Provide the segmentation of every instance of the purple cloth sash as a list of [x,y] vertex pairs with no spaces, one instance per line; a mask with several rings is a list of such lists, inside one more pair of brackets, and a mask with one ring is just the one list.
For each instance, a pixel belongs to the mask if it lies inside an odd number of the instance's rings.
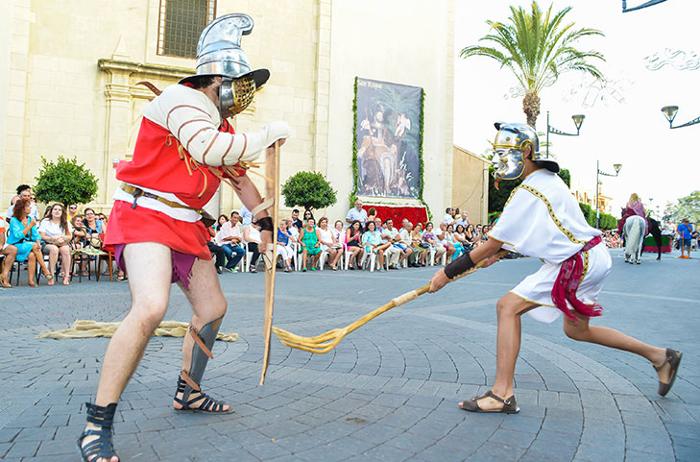
[[603,308],[598,303],[590,304],[584,303],[578,299],[576,293],[579,286],[584,275],[584,266],[582,254],[602,242],[601,236],[597,236],[583,246],[581,250],[567,259],[562,264],[551,293],[552,299],[556,307],[562,311],[569,319],[576,320],[576,318],[567,305],[567,300],[576,312],[588,317],[601,316]]
[[[181,282],[185,289],[188,289],[193,265],[197,257],[193,255],[182,253],[171,249],[172,269],[171,283]],[[119,268],[123,271],[126,271],[125,262],[123,256],[123,252],[126,244],[116,244],[114,246],[115,252],[114,250],[115,259]]]

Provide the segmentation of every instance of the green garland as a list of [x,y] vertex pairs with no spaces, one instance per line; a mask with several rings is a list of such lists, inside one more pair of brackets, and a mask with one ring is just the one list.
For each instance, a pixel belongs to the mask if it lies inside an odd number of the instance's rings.
[[[348,197],[351,208],[357,199],[359,176],[357,161],[357,102],[358,76],[354,78],[354,84],[353,111],[352,126],[353,133],[352,148],[352,162],[351,166],[353,177],[353,187]],[[422,205],[425,206],[429,220],[432,220],[432,214],[428,205],[423,199],[424,183],[423,139],[424,131],[424,114],[425,92],[421,87],[421,108],[419,118],[419,134],[420,138],[418,155],[419,159],[419,191],[418,198]]]
[[357,194],[359,177],[359,173],[357,163],[357,129],[356,125],[357,115],[357,99],[358,77],[355,77],[354,82],[353,112],[352,127],[353,132],[352,149],[352,162],[351,166],[353,177],[353,186],[349,196],[350,207],[353,207],[355,202],[357,199]]

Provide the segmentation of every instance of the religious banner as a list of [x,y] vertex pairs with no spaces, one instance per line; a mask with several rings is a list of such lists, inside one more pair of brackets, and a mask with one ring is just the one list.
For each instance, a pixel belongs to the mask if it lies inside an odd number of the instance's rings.
[[355,111],[355,135],[356,151],[355,178],[358,196],[393,197],[421,199],[422,168],[421,163],[423,92],[422,88],[392,83],[356,78]]

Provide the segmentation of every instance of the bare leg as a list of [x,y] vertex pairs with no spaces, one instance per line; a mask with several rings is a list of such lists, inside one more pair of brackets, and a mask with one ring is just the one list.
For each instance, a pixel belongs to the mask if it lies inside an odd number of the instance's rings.
[[152,333],[162,320],[167,309],[172,274],[171,251],[167,246],[155,243],[128,244],[124,250],[124,256],[127,269],[132,276],[129,280],[129,285],[132,296],[131,310],[118,328],[109,344],[105,356],[96,398],[96,405],[104,406],[117,401],[141,358]]
[[[179,286],[191,304],[193,311],[191,323],[199,332],[207,323],[223,318],[227,310],[227,303],[223,294],[215,268],[210,261],[197,259],[193,266],[188,290],[181,283]],[[183,355],[182,370],[190,370],[194,340],[191,335],[185,335],[183,342]],[[197,398],[198,392],[192,392],[189,397],[190,400]],[[174,401],[173,405],[176,409],[180,409],[182,405]],[[194,409],[202,403],[195,401],[191,405]],[[228,411],[231,407],[225,404],[223,411]],[[182,399],[182,392],[177,397]]]
[[599,326],[590,326],[588,317],[581,316],[577,316],[579,321],[575,323],[567,318],[564,319],[563,329],[567,336],[575,340],[598,344],[604,346],[634,353],[644,357],[657,367],[663,365],[663,367],[657,371],[659,378],[662,382],[667,383],[669,378],[670,366],[667,362],[665,365],[666,352],[665,348],[661,348],[644,343],[619,331],[611,328]]
[[59,252],[61,259],[63,271],[63,284],[67,286],[70,282],[71,263],[71,257],[70,248],[67,244],[59,248]]
[[[124,250],[125,261],[129,272],[134,276],[129,282],[132,298],[132,309],[121,323],[110,342],[105,355],[96,397],[96,405],[103,406],[117,402],[127,383],[137,366],[153,331],[158,326],[166,311],[168,302],[172,269],[170,249],[162,244],[152,243],[128,244]],[[83,438],[83,446],[97,438],[93,436]],[[86,428],[94,429],[100,428],[88,422]],[[118,462],[117,458],[113,457],[111,462]],[[102,462],[106,459],[98,459],[94,462]]]
[[49,262],[48,269],[51,275],[55,274],[57,261],[58,261],[59,250],[58,247],[52,244],[47,244],[46,247],[48,250]]
[[[492,390],[495,395],[505,399],[513,395],[513,380],[515,367],[521,344],[521,315],[534,307],[539,306],[521,298],[510,291],[497,302],[497,317],[498,321],[497,336],[497,363],[496,378]],[[478,404],[481,409],[502,409],[503,403],[488,397],[478,400]]]
[[36,257],[33,251],[28,256],[28,285],[31,287],[36,287]]
[[5,258],[2,264],[2,270],[0,280],[0,286],[7,288],[11,287],[9,279],[9,273],[15,261],[17,253],[17,247],[13,245],[10,245],[3,249],[1,254],[5,254]]

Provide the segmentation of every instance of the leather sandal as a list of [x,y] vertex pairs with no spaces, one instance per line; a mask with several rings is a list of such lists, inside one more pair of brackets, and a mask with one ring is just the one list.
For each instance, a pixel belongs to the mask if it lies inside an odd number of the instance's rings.
[[[197,395],[191,399],[185,400],[177,397],[180,392],[184,394],[187,384],[181,375],[178,379],[178,385],[174,401],[181,405],[181,408],[175,408],[176,411],[189,412],[199,412],[215,414],[229,414],[235,412],[231,406],[228,410],[224,410],[225,402],[214,399],[199,389],[194,389],[191,393]],[[193,407],[194,403],[200,403]]]
[[[472,399],[463,401],[458,407],[466,411],[480,413],[498,413],[515,414],[520,411],[513,394],[508,399],[504,399],[496,395],[489,389],[487,392],[480,396]],[[485,398],[491,398],[503,404],[503,406],[499,409],[484,409],[480,408],[478,401]]]
[[[105,407],[99,406],[95,404],[86,403],[87,413],[87,421],[100,427],[99,429],[85,429],[77,441],[78,448],[83,462],[93,462],[103,458],[110,461],[112,457],[117,456],[113,447],[112,438],[112,426],[117,403],[112,403]],[[82,443],[85,438],[90,436],[97,436],[97,438],[84,445]]]
[[666,358],[664,362],[661,366],[653,366],[658,371],[668,363],[670,366],[670,378],[669,383],[664,383],[659,380],[658,393],[661,397],[666,396],[671,389],[675,381],[677,373],[682,357],[682,352],[666,348]]

